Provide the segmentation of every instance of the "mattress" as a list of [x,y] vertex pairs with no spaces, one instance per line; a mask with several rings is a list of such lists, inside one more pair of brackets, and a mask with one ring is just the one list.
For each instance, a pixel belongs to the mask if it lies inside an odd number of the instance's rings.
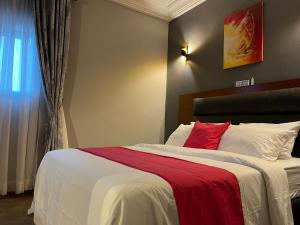
[[289,186],[291,199],[297,198],[300,197],[300,158],[291,158],[293,159],[283,160],[277,160],[275,163],[282,167],[286,172],[287,173]]

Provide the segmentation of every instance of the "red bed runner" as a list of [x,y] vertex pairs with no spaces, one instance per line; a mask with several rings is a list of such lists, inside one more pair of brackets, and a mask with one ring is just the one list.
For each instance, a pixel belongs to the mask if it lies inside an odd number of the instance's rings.
[[131,150],[123,147],[105,147],[101,148],[80,148],[79,150],[113,161],[117,162],[130,167],[158,175],[169,183],[172,188],[176,202],[180,225],[243,225],[244,223],[239,185],[235,175],[223,169],[187,161],[175,158]]

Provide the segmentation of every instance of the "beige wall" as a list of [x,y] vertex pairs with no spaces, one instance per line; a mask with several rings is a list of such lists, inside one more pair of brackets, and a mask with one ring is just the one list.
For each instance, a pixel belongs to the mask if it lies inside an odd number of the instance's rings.
[[129,145],[142,142],[151,143],[158,143],[163,141],[164,129],[165,102],[166,88],[168,23],[164,22],[136,12],[110,2],[102,0],[81,0],[72,3],[72,22],[70,54],[65,90],[64,108],[65,112],[70,146],[74,147],[79,146]]

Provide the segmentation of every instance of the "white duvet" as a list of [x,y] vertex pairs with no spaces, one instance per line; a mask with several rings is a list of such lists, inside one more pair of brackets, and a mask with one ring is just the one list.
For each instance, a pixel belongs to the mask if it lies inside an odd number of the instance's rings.
[[[164,180],[156,175],[131,168],[115,162],[74,149],[65,149],[49,152],[44,158],[38,171],[35,189],[34,202],[30,210],[34,215],[35,225],[179,225],[175,200],[170,185]],[[141,144],[127,147],[134,150],[169,156],[225,169],[235,174],[239,182],[243,209],[243,213],[246,225],[292,225],[293,221],[287,176],[282,168],[264,160],[232,153],[217,151],[200,150],[164,145],[153,145]]]

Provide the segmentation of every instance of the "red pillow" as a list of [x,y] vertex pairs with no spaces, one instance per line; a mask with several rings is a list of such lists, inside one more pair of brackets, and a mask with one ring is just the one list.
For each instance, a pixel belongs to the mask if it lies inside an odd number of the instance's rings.
[[215,150],[217,149],[220,142],[221,138],[224,133],[228,128],[231,122],[227,122],[223,124],[220,124],[202,123],[198,121],[194,124],[194,126],[190,134],[183,147],[197,148]]

